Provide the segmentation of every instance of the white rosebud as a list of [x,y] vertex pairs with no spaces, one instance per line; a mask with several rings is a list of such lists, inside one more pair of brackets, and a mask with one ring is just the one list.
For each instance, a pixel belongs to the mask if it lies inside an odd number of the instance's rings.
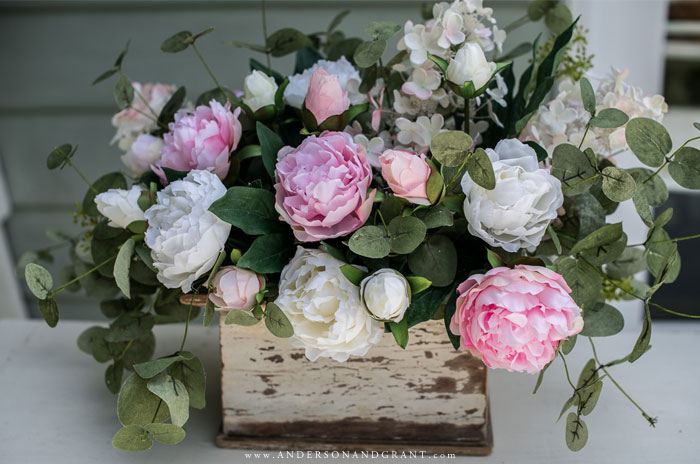
[[370,316],[361,303],[359,289],[344,276],[341,270],[343,263],[321,250],[298,247],[294,258],[285,266],[280,275],[279,294],[275,302],[288,318],[294,329],[292,340],[294,346],[305,348],[305,354],[309,360],[314,361],[320,357],[328,357],[343,363],[351,356],[364,356],[372,346],[379,342],[383,334],[382,324]]
[[259,71],[255,70],[244,79],[244,89],[245,93],[242,100],[253,112],[264,106],[275,104],[275,97],[278,87],[274,79]]
[[134,185],[130,190],[118,189],[111,189],[97,195],[94,200],[97,208],[100,213],[109,220],[108,225],[115,228],[125,228],[133,222],[145,220],[144,213],[138,204],[138,200],[143,190],[140,186]]
[[193,170],[183,179],[171,183],[157,194],[157,203],[145,211],[145,217],[148,221],[148,228],[145,234],[145,243],[150,249],[158,280],[168,288],[181,288],[183,292],[189,292],[193,282],[212,268],[229,235],[231,225],[223,221],[208,210],[212,203],[226,194],[226,188],[218,177],[209,171]]
[[129,149],[125,154],[120,157],[125,166],[137,176],[139,176],[150,170],[152,165],[161,158],[161,150],[163,146],[163,139],[149,134],[140,134],[131,145]]
[[363,303],[372,316],[379,320],[398,322],[402,320],[411,300],[411,292],[409,283],[403,275],[392,269],[381,269],[363,279],[360,285],[360,292]]
[[475,90],[479,89],[488,83],[496,69],[496,64],[492,62],[488,62],[481,47],[475,43],[468,42],[458,51],[454,58],[450,60],[446,73],[448,80],[461,87],[467,80],[472,82]]
[[468,173],[462,178],[461,185],[466,197],[464,203],[464,210],[469,232],[493,246],[501,247],[509,252],[515,252],[522,248],[532,252],[539,244],[550,222],[557,217],[557,209],[563,205],[563,195],[560,181],[551,175],[548,169],[540,168],[535,151],[530,147],[516,139],[506,139],[499,142],[494,149],[485,149],[492,162],[496,180],[495,189],[487,190],[473,182]]

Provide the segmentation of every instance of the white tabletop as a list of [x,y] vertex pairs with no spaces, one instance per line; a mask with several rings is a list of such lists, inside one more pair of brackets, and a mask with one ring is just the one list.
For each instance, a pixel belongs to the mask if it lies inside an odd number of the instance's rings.
[[[188,437],[176,447],[158,444],[141,454],[112,449],[111,438],[120,426],[116,416],[116,398],[107,391],[103,383],[104,368],[76,348],[76,337],[92,323],[63,321],[53,330],[42,321],[0,320],[0,463],[135,463],[207,463],[269,462],[276,453],[256,458],[251,452],[217,448],[213,441],[220,425],[220,395],[218,330],[215,326],[205,329],[193,323],[186,348],[201,357],[207,371],[207,409],[193,410],[186,426]],[[489,383],[495,444],[493,454],[484,458],[427,459],[431,462],[529,463],[696,463],[700,461],[700,396],[697,389],[700,376],[700,325],[692,322],[660,322],[655,324],[652,339],[653,349],[633,365],[625,364],[612,369],[613,376],[648,413],[659,418],[656,428],[650,428],[636,409],[607,380],[596,409],[586,420],[590,432],[587,447],[577,453],[569,452],[564,441],[564,422],[555,423],[561,406],[571,393],[559,360],[548,370],[540,391],[533,397],[534,376],[492,370]],[[598,339],[597,346],[602,361],[628,354],[638,334],[625,332],[610,339]],[[177,350],[183,329],[181,325],[156,327],[157,355]],[[570,356],[570,367],[575,378],[591,354],[585,338]],[[356,462],[360,461],[337,459],[331,462]]]

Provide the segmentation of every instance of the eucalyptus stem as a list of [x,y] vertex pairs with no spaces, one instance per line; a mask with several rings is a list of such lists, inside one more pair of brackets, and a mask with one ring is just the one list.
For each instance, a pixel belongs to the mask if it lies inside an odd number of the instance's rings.
[[81,178],[89,187],[91,191],[97,195],[99,193],[95,187],[93,185],[82,172],[78,169],[76,165],[72,163],[72,162],[68,156],[65,156],[64,159],[66,164],[68,164]]
[[148,102],[140,91],[136,89],[134,89],[136,94],[139,98],[149,110],[156,119],[157,121],[158,116],[159,116],[152,107],[149,102]]
[[130,340],[122,351],[115,359],[115,361],[120,361],[125,355],[131,346],[133,344],[134,340]]
[[163,401],[162,399],[159,399],[158,405],[157,406],[153,417],[151,421],[151,423],[155,423],[156,418]]
[[468,135],[470,131],[470,110],[469,99],[465,98],[464,108],[465,124],[465,131]]
[[[680,241],[689,240],[693,239],[700,238],[700,233],[695,235],[676,238],[672,238],[664,240],[654,241],[650,243],[656,243],[678,242]],[[643,245],[645,244],[640,244]]]
[[526,14],[507,25],[504,29],[506,33],[509,33],[518,28],[526,24],[530,21],[529,16]]
[[77,282],[88,275],[97,270],[108,263],[116,259],[117,255],[117,254],[111,257],[77,277],[61,285],[55,289],[51,291],[47,297],[47,299],[53,297],[67,287]]
[[266,59],[268,70],[269,72],[271,69],[271,63],[270,52],[267,46],[268,38],[267,26],[266,13],[266,1],[262,0],[262,23],[264,38]]
[[191,45],[193,49],[204,66],[210,76],[219,90],[221,91],[222,95],[226,95],[223,88],[216,78],[213,72],[200,52],[198,48],[194,42]]
[[583,136],[579,145],[578,148],[580,150],[582,146],[589,131],[590,127],[590,118],[585,128],[585,130]]
[[[193,307],[194,300],[194,296],[190,301],[187,318],[186,321],[185,330],[179,351],[181,352],[184,348],[187,338],[188,334],[189,324]],[[196,296],[197,292],[197,291],[193,292]]]
[[648,304],[657,308],[667,313],[678,316],[683,317],[694,319],[700,319],[700,315],[696,315],[677,312],[664,307],[652,301],[648,301]]
[[672,160],[677,153],[689,143],[696,140],[700,139],[700,135],[689,139],[685,142],[669,156],[665,157],[664,163],[650,176],[641,184],[645,184],[648,182],[661,172]]
[[566,377],[568,382],[574,391],[576,391],[577,390],[572,381],[571,380],[567,363],[565,358],[563,354],[560,350],[557,350],[557,352],[560,356],[563,362],[563,363],[565,370]]

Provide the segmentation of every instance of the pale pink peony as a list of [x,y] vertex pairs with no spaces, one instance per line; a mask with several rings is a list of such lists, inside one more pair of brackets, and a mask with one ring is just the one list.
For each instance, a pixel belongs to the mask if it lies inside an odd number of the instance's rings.
[[431,203],[427,197],[426,186],[432,170],[425,160],[425,154],[418,155],[405,151],[388,149],[379,158],[379,162],[381,166],[382,175],[395,195],[405,199],[412,203],[420,205],[430,205]]
[[230,154],[238,146],[242,133],[242,128],[238,118],[240,111],[240,107],[231,112],[229,102],[224,106],[213,99],[208,106],[199,106],[191,113],[180,111],[175,116],[175,121],[169,125],[169,132],[164,135],[164,142],[161,159],[156,162],[153,169],[161,178],[164,184],[167,183],[162,167],[167,167],[178,171],[209,170],[222,179],[227,175],[230,165]]
[[247,311],[253,309],[256,303],[256,295],[264,286],[264,279],[259,275],[252,271],[232,266],[225,266],[219,270],[212,281],[213,291],[209,293],[209,298],[218,308],[227,309],[239,309]]
[[329,117],[341,114],[349,108],[350,104],[348,96],[342,87],[337,76],[328,74],[323,68],[319,68],[312,74],[307,94],[305,100],[305,106],[314,116],[319,125]]
[[451,320],[450,329],[454,335],[461,335],[461,346],[473,355],[482,359],[486,366],[493,368],[502,368],[512,371],[535,373],[544,368],[554,357],[559,342],[580,332],[584,326],[581,311],[569,294],[571,290],[561,275],[545,267],[525,265],[518,265],[513,269],[503,267],[495,268],[484,274],[472,275],[458,287],[459,296],[456,302],[456,311]]
[[285,147],[280,151],[279,160],[276,166],[276,209],[284,220],[291,226],[297,239],[305,242],[318,241],[347,235],[362,226],[369,216],[376,191],[368,191],[372,178],[372,172],[363,145],[354,142],[349,133],[327,131],[318,136],[307,137],[298,148]]

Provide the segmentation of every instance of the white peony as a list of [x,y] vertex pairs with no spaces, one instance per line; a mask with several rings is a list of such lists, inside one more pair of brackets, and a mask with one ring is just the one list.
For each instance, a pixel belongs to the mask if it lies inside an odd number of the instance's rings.
[[285,266],[280,275],[279,294],[275,302],[288,317],[294,328],[293,344],[298,347],[304,347],[307,358],[312,361],[320,357],[328,357],[340,362],[346,361],[351,355],[362,356],[366,354],[371,346],[379,342],[383,333],[382,324],[371,317],[365,310],[360,299],[359,289],[344,276],[340,269],[344,263],[334,258],[327,253],[317,249],[306,249],[298,247],[294,258]]
[[161,158],[161,150],[163,146],[163,139],[149,134],[140,134],[131,145],[129,149],[125,154],[120,157],[124,164],[134,175],[139,176],[150,170],[152,165]]
[[242,100],[253,112],[264,106],[275,104],[275,97],[278,87],[274,79],[259,71],[255,70],[244,79],[244,96]]
[[121,189],[111,189],[97,195],[94,200],[97,208],[100,213],[109,220],[108,225],[115,228],[125,228],[133,222],[145,220],[144,213],[138,204],[138,200],[143,190],[140,186],[134,185],[131,189],[127,190]]
[[378,320],[399,322],[403,319],[404,315],[410,304],[411,300],[411,292],[409,283],[403,275],[392,269],[386,269],[379,270],[363,279],[360,286],[360,292],[362,301],[369,312]]
[[145,243],[150,248],[158,280],[168,288],[181,288],[183,292],[190,292],[193,282],[212,268],[229,235],[231,225],[223,221],[208,210],[211,204],[226,193],[226,188],[216,175],[208,171],[194,169],[183,179],[171,183],[157,194],[157,203],[146,210],[145,215],[149,226],[145,235]]
[[454,58],[450,61],[446,71],[446,75],[448,80],[460,86],[464,85],[468,80],[472,82],[475,90],[479,89],[488,83],[496,69],[496,64],[493,62],[488,62],[480,45],[473,43],[465,43],[463,47],[458,51]]
[[540,168],[534,150],[516,139],[506,139],[499,142],[494,149],[485,150],[493,164],[497,184],[493,190],[487,190],[474,183],[467,173],[462,179],[461,185],[466,197],[464,203],[464,210],[470,233],[482,239],[491,245],[501,247],[510,253],[523,249],[533,252],[540,242],[550,222],[557,217],[557,209],[563,205],[563,196],[560,181],[551,175],[547,169]]
[[297,108],[301,108],[303,104],[308,90],[311,77],[314,71],[320,68],[330,74],[338,77],[342,89],[347,94],[351,104],[354,105],[363,103],[367,101],[367,96],[359,92],[359,86],[361,82],[361,78],[359,73],[345,57],[341,57],[338,61],[319,60],[310,68],[306,69],[303,73],[290,76],[288,85],[285,89],[284,94],[285,101],[291,106]]

